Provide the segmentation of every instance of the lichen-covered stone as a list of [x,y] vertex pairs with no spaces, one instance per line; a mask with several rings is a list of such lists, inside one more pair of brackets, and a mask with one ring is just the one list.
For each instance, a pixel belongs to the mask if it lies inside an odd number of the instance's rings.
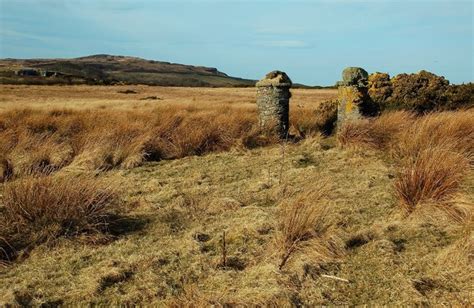
[[289,125],[289,101],[291,96],[290,89],[292,82],[285,72],[277,71],[272,71],[256,84],[257,88],[257,105],[259,112],[259,122],[261,127],[264,131],[276,133],[283,138],[287,137]]
[[368,94],[368,90],[367,86],[368,82],[368,74],[364,69],[356,67],[349,67],[343,70],[342,76],[343,80],[338,88],[338,113],[337,126],[339,127],[346,121],[358,119],[363,116],[370,116],[376,114],[376,109],[373,105]]
[[355,120],[361,118],[361,113],[360,106],[363,102],[365,97],[364,93],[356,86],[343,86],[338,88],[338,109],[337,122],[338,126],[347,121],[351,120]]
[[348,67],[344,69],[342,73],[343,85],[348,86],[352,86],[365,87],[367,86],[368,76],[368,72],[363,69],[359,67]]

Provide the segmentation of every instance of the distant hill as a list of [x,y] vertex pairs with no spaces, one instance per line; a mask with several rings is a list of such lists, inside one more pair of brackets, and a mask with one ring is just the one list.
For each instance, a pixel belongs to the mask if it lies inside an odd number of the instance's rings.
[[255,81],[241,78],[231,77],[215,68],[178,64],[166,62],[142,59],[137,57],[119,56],[102,54],[70,59],[0,59],[0,84],[102,84],[106,85],[115,84],[140,84],[166,86],[215,87],[239,87],[254,86]]

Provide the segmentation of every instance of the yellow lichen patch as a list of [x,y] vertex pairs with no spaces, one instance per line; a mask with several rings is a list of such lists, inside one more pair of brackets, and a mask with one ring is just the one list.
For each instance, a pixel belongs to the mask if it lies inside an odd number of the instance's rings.
[[348,100],[350,101],[347,101],[345,108],[345,112],[347,113],[351,113],[353,108],[353,104],[352,101]]
[[354,104],[358,104],[361,100],[362,98],[362,94],[354,87],[340,87],[339,90],[338,95],[338,99],[340,103],[340,105],[344,110],[345,113],[348,114],[352,113],[355,107]]

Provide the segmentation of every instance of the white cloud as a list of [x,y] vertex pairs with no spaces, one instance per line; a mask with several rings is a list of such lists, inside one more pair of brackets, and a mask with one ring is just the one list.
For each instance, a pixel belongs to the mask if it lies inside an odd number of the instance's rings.
[[266,26],[257,27],[255,31],[256,31],[257,34],[272,35],[299,35],[303,34],[308,31],[308,29],[304,27],[300,27],[296,26],[287,25],[284,27],[278,28],[274,27]]
[[257,42],[257,45],[267,47],[271,47],[290,48],[304,48],[311,47],[309,46],[311,45],[304,41],[300,40],[274,40],[270,41],[261,41]]
[[51,36],[43,35],[39,35],[12,30],[6,29],[0,29],[0,35],[1,37],[22,38],[31,40],[35,40],[48,43],[49,42],[56,39],[55,37]]

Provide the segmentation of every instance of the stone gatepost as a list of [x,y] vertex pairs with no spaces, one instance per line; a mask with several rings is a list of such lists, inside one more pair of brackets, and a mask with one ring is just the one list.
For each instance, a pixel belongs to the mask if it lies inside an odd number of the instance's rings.
[[268,133],[274,133],[278,134],[280,138],[286,138],[288,134],[289,124],[289,102],[291,95],[290,90],[292,83],[286,73],[279,71],[272,71],[256,84],[257,90],[257,106],[259,113],[259,122],[262,129]]
[[337,126],[340,127],[344,122],[361,118],[361,116],[369,112],[369,103],[370,99],[368,95],[368,90],[367,86],[368,80],[368,74],[364,69],[356,67],[347,67],[342,74],[343,81],[338,83],[338,105]]

